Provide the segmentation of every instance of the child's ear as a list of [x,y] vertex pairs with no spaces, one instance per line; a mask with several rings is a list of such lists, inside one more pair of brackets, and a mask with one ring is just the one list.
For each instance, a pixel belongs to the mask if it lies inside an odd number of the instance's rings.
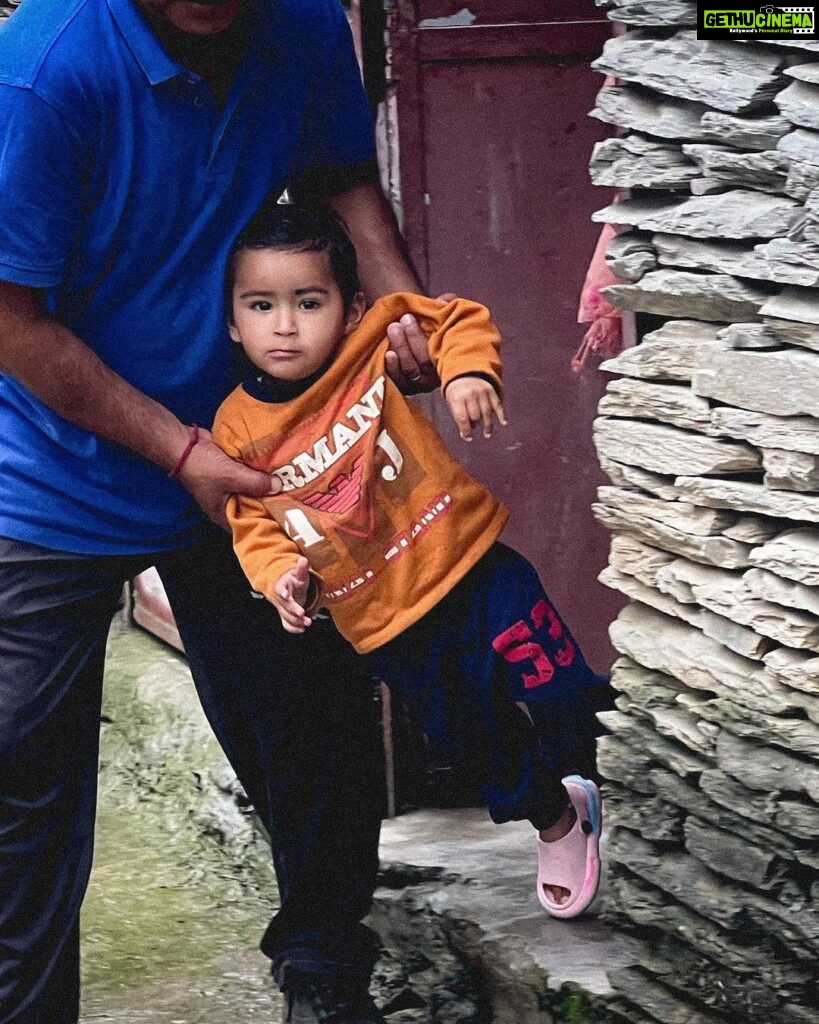
[[358,292],[351,301],[347,311],[345,321],[344,336],[346,336],[354,330],[360,322],[364,314],[366,307],[366,301],[362,292]]
[[241,343],[239,333],[232,319],[228,320],[228,328],[229,334],[232,340],[237,343]]

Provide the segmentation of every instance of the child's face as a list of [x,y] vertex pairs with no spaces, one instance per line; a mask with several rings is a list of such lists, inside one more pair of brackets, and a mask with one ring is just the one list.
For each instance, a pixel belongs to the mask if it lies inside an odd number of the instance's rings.
[[232,296],[232,319],[229,328],[231,338],[242,345],[249,358],[258,368],[281,380],[296,381],[311,375],[321,368],[342,340],[360,321],[364,308],[364,299],[360,294],[355,297],[346,313],[341,293],[331,271],[327,252],[303,252],[288,250],[243,250],[238,257]]

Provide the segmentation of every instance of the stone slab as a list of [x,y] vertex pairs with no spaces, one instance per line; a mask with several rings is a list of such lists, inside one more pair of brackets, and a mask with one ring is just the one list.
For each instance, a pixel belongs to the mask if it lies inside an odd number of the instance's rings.
[[682,146],[682,153],[695,163],[708,180],[734,188],[744,188],[777,193],[783,191],[790,164],[788,155],[774,149],[752,153],[740,152],[729,147],[698,143],[687,143]]
[[808,495],[795,492],[773,491],[761,484],[735,480],[716,479],[698,476],[681,476],[675,480],[681,496],[695,503],[714,508],[723,508],[754,512],[786,519],[819,522],[819,496]]
[[613,21],[634,26],[696,26],[696,7],[686,0],[609,0],[613,8],[607,12],[607,16]]
[[800,158],[798,154],[791,152],[789,155],[791,159],[791,164],[784,189],[785,194],[800,201],[804,201],[813,189],[819,186],[819,158],[813,163],[804,158]]
[[819,586],[819,529],[808,527],[796,529],[787,529],[752,552],[751,560],[754,565],[808,586]]
[[762,314],[767,317],[804,324],[819,326],[819,296],[813,289],[804,289],[791,286],[785,288],[779,293],[769,297],[761,309]]
[[620,572],[633,576],[648,587],[657,587],[657,572],[674,560],[674,555],[646,544],[637,538],[623,535],[614,535],[611,539],[609,560],[611,565]]
[[764,482],[767,487],[779,490],[790,490],[802,492],[819,492],[819,456],[805,453],[779,449],[766,448],[762,450],[763,467],[765,471]]
[[676,501],[664,501],[633,491],[611,486],[602,486],[598,488],[598,499],[611,507],[615,507],[626,513],[653,518],[672,528],[696,536],[719,536],[734,523],[736,518],[733,513],[716,512],[712,509],[705,509],[689,503]]
[[671,426],[643,421],[598,417],[593,428],[595,446],[600,454],[623,463],[638,466],[660,474],[678,473],[690,476],[749,471],[756,469],[761,465],[759,452],[750,446],[737,442],[730,442],[684,431]]
[[610,39],[604,46],[603,54],[592,65],[593,69],[615,77],[656,89],[664,94],[703,103],[713,108],[734,113],[747,112],[765,104],[775,96],[784,83],[779,73],[783,63],[780,55],[758,51],[746,51],[729,42],[698,40],[695,32],[682,30],[665,39],[656,39],[639,31]]
[[730,324],[720,330],[716,336],[721,348],[760,350],[779,349],[784,347],[783,343],[765,323],[740,323],[738,324]]
[[[819,285],[819,248],[782,239],[775,239],[765,245],[761,244],[752,247],[749,243],[695,240],[683,236],[657,233],[652,238],[655,260],[667,267],[686,267],[729,274],[740,277],[782,284],[791,284],[812,287]],[[795,262],[798,252],[816,260],[816,267]]]
[[776,416],[728,406],[722,406],[711,410],[711,423],[707,431],[715,436],[726,436],[744,439],[760,448],[776,448],[794,452],[805,452],[819,457],[819,418],[804,416]]
[[727,568],[746,568],[749,564],[748,559],[752,546],[724,537],[700,537],[685,533],[651,517],[625,513],[620,509],[598,502],[591,506],[597,520],[611,530],[634,536],[648,544],[695,561]]
[[[708,129],[700,126],[700,119],[708,113],[708,108],[703,104],[677,99],[634,85],[623,84],[612,86],[607,85],[600,89],[590,116],[607,123],[631,130],[641,131],[663,139],[691,139],[708,138]],[[792,127],[787,122],[787,128],[777,138],[789,131]]]
[[819,163],[819,133],[806,128],[798,128],[779,139],[776,149],[795,159],[812,163]]
[[806,793],[815,803],[819,803],[819,766],[809,760],[790,755],[786,751],[773,747],[761,747],[755,742],[751,742],[726,730],[717,737],[717,760],[719,769],[753,790],[794,794]]
[[764,659],[766,665],[780,683],[798,690],[813,697],[819,697],[819,657],[810,652],[792,650],[785,648],[779,648],[766,655]]
[[[809,415],[819,417],[819,354],[793,349],[769,352],[732,350],[717,344],[707,343],[699,347],[696,358],[697,364],[692,383],[693,393],[748,410],[783,416]],[[767,511],[761,508],[752,511]]]
[[726,274],[699,273],[668,269],[661,269],[645,274],[637,283],[613,285],[603,288],[602,292],[608,301],[622,309],[645,312],[670,317],[694,318],[709,321],[729,322],[758,320],[760,311],[768,302],[770,296],[767,290]]
[[656,268],[657,263],[656,254],[652,245],[650,236],[631,231],[618,233],[609,243],[606,252],[606,266],[622,281],[637,281],[647,272]]
[[782,114],[792,123],[815,130],[819,129],[819,85],[812,84],[798,79],[776,95],[774,102]]
[[643,583],[635,577],[621,572],[610,565],[602,570],[597,578],[602,584],[623,594],[633,600],[639,601],[668,615],[676,617],[692,625],[702,628],[702,609],[692,606],[687,606]]
[[763,151],[776,148],[777,141],[792,130],[792,125],[788,120],[780,115],[737,116],[718,111],[707,110],[701,116],[700,125],[703,136],[709,140],[732,146],[742,150]]
[[714,342],[720,329],[719,325],[702,323],[696,320],[671,320],[658,329],[645,335],[641,344],[626,349],[614,358],[604,361],[600,367],[604,371],[642,379],[690,381],[696,368],[698,350],[701,345]]
[[819,587],[810,587],[785,578],[767,569],[756,567],[746,571],[743,578],[749,590],[754,597],[783,606],[807,612],[819,617]]
[[696,238],[747,239],[769,239],[788,234],[803,218],[803,207],[791,198],[774,196],[745,189],[738,189],[718,195],[676,199],[661,197],[643,196],[618,201],[592,215],[593,221],[637,227],[641,230],[684,235]]
[[653,141],[642,136],[633,134],[626,136],[606,139],[595,144],[590,158],[589,173],[594,185],[621,188],[675,189],[686,189],[690,181],[700,173],[697,166],[685,156],[678,145]]
[[677,497],[673,476],[659,474],[634,466],[626,465],[610,458],[597,456],[600,466],[613,485],[630,489],[638,489],[668,501],[674,501]]
[[598,413],[603,416],[628,417],[651,419],[684,429],[705,432],[709,432],[711,421],[711,407],[707,400],[693,394],[690,388],[673,384],[651,382],[634,378],[625,377],[610,381],[598,407]]

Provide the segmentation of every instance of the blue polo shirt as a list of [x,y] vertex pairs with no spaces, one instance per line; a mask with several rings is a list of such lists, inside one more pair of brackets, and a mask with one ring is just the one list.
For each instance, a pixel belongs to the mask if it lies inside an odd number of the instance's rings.
[[[0,279],[47,290],[50,310],[120,375],[186,421],[207,426],[231,386],[232,345],[225,329],[222,301],[223,273],[230,242],[271,190],[279,191],[309,166],[350,167],[373,156],[372,128],[346,21],[338,0],[248,0],[252,20],[249,49],[240,64],[223,109],[218,111],[206,83],[168,57],[131,0],[26,0],[0,30]],[[155,466],[57,417],[11,377],[0,377],[0,535],[65,551],[122,554],[171,548],[185,543],[203,517],[185,490]]]

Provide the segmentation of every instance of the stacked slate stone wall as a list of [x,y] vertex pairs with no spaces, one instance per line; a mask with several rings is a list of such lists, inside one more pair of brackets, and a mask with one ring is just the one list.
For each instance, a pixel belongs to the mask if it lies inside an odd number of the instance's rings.
[[625,227],[611,245],[607,261],[623,283],[607,289],[606,296],[650,325],[639,345],[602,365],[613,374],[594,429],[599,459],[612,484],[601,488],[595,514],[612,532],[610,563],[600,578],[631,600],[611,627],[618,709],[604,716],[611,733],[600,742],[599,765],[607,781],[609,889],[607,917],[633,943],[634,967],[613,974],[612,1020],[640,1024],[817,1024],[819,817],[819,42],[711,42],[696,39],[694,3],[677,0],[615,0],[609,16],[626,26],[592,66],[617,80],[601,89],[593,115],[620,130],[593,152],[593,181],[628,191],[595,218]]

